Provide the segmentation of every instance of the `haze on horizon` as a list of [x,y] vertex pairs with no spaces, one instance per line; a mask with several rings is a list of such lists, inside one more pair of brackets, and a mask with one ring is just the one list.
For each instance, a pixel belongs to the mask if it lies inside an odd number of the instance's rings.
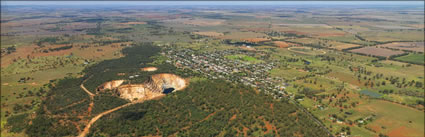
[[408,5],[417,6],[424,5],[424,1],[1,1],[2,6],[23,5],[99,5],[157,5],[390,5],[388,6]]

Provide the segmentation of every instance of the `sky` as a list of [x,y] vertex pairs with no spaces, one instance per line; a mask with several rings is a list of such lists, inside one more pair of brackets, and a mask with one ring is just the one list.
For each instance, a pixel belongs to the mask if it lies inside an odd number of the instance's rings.
[[424,5],[424,1],[1,1],[2,6],[17,5],[316,5],[320,4],[329,5],[415,5],[419,6],[420,5]]

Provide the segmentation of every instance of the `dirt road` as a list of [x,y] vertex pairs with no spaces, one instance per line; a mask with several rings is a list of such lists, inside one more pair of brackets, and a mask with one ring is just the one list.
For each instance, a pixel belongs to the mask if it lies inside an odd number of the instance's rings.
[[84,132],[82,132],[77,136],[80,137],[85,137],[89,131],[92,124],[94,123],[103,116],[120,109],[128,106],[134,104],[138,103],[139,102],[134,102],[132,103],[128,103],[114,108],[103,112],[99,114],[90,120],[90,121],[85,127],[83,131]]
[[92,97],[96,94],[91,93],[90,91],[85,88],[83,84],[84,82],[79,86],[91,97]]
[[[90,120],[88,124],[86,125],[84,129],[78,136],[79,137],[85,137],[89,132],[91,125],[94,123],[103,116],[120,109],[129,106],[133,104],[140,103],[143,101],[136,101],[138,102],[133,102],[122,105],[109,110],[103,112],[99,114]],[[84,87],[84,85],[83,85],[87,79],[85,80],[84,80],[80,86],[86,93],[90,96],[91,100],[90,106],[92,107],[93,105],[93,101],[95,94],[94,94]],[[90,116],[90,111],[89,114]]]

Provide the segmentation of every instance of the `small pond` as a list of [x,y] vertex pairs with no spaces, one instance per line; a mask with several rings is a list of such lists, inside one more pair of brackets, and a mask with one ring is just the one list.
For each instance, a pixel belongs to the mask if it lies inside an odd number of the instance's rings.
[[176,89],[173,88],[167,88],[163,90],[163,93],[166,94],[170,93]]

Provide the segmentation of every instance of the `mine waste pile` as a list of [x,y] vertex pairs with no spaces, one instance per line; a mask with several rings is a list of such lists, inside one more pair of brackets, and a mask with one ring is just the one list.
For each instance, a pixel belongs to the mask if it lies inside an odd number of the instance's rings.
[[132,101],[132,102],[150,100],[155,98],[160,97],[172,92],[184,89],[187,86],[188,80],[173,74],[163,73],[161,74],[157,74],[153,75],[147,80],[143,83],[139,84],[123,84],[126,80],[115,80],[106,82],[98,87],[96,91],[102,92],[106,92],[110,91],[122,98]]

